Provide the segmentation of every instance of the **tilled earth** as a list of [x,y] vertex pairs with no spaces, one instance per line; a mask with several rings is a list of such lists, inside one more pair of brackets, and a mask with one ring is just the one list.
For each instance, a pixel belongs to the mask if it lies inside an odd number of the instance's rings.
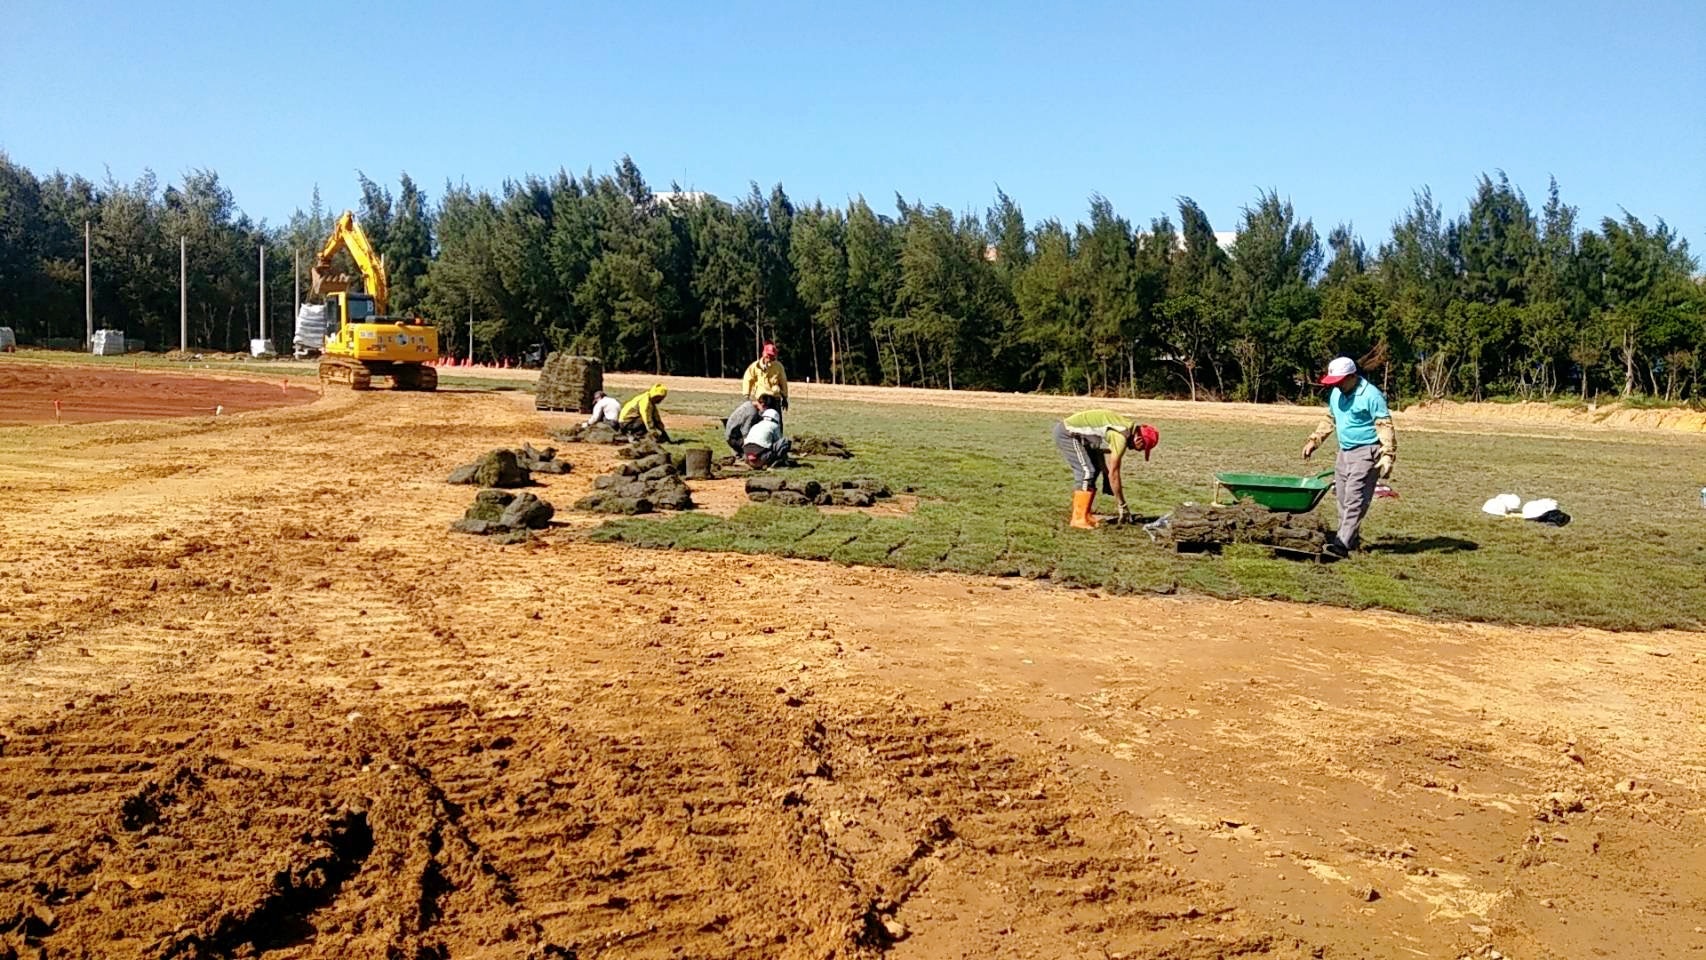
[[[1264,603],[1104,597],[1040,585],[721,555],[646,552],[582,542],[576,516],[527,544],[504,546],[446,532],[472,495],[442,477],[482,450],[544,439],[544,423],[513,396],[332,393],[314,405],[220,419],[0,428],[0,957],[1112,957],[1697,956],[1706,945],[1705,644],[1699,636],[1520,630]],[[609,451],[575,447],[576,471],[536,490],[563,510],[586,489]]]

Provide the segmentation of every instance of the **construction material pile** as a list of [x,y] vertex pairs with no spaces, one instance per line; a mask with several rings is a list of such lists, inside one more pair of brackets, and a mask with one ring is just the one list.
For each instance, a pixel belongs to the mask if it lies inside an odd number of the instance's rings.
[[535,396],[536,409],[543,410],[591,413],[595,394],[603,389],[602,363],[598,359],[553,352],[547,356],[538,378]]
[[1289,552],[1320,556],[1330,534],[1321,520],[1309,515],[1272,511],[1252,501],[1242,500],[1232,505],[1208,504],[1186,504],[1179,507],[1168,517],[1147,526],[1157,542],[1168,544],[1183,552],[1214,550],[1225,544],[1234,543],[1263,545]]
[[482,487],[511,488],[532,485],[532,473],[539,473],[559,475],[569,473],[573,467],[569,462],[556,459],[556,448],[548,447],[540,452],[527,443],[520,449],[496,449],[484,455],[477,461],[456,468],[448,477],[448,483],[477,485]]
[[495,537],[499,542],[512,543],[527,539],[531,531],[546,527],[555,513],[553,505],[531,493],[517,494],[495,489],[484,489],[477,492],[473,505],[466,512],[464,518],[452,523],[451,529],[456,532]]
[[795,456],[816,456],[839,459],[849,459],[854,456],[843,439],[835,437],[824,437],[808,435],[791,437],[790,453]]
[[744,487],[750,501],[773,503],[786,506],[828,506],[869,507],[874,505],[876,500],[890,497],[891,493],[888,487],[880,481],[870,478],[859,478],[821,483],[815,480],[802,480],[771,474],[748,477]]
[[127,351],[127,345],[123,332],[109,329],[95,330],[91,344],[91,354],[99,356],[122,355]]
[[640,439],[618,450],[620,461],[611,473],[596,478],[593,491],[575,503],[575,509],[597,513],[642,514],[660,510],[689,510],[695,508],[690,493],[670,455],[649,439]]

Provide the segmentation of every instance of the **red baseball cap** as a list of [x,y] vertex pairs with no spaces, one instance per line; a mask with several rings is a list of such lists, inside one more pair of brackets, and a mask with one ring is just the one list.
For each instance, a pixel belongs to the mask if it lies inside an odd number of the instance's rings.
[[769,358],[775,358],[777,355],[777,349],[774,343],[766,342],[762,348],[762,356]]
[[1142,444],[1146,462],[1150,459],[1150,453],[1159,442],[1159,433],[1152,425],[1144,424],[1139,426],[1137,433]]

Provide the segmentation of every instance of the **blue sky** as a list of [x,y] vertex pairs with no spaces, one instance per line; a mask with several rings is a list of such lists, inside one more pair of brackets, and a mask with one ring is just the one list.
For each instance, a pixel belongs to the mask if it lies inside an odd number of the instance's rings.
[[1538,208],[1551,174],[1588,221],[1624,208],[1650,221],[1661,215],[1706,253],[1706,1],[1353,3],[1202,2],[1041,4],[1036,2],[807,4],[711,3],[168,3],[8,1],[0,15],[0,149],[32,168],[132,179],[149,167],[168,180],[198,166],[217,170],[250,215],[280,223],[319,186],[329,208],[353,204],[357,169],[388,183],[405,170],[436,197],[447,179],[493,188],[523,174],[606,169],[628,152],[658,189],[672,181],[727,197],[781,181],[797,202],[863,195],[886,211],[894,194],[981,212],[1000,184],[1031,218],[1080,219],[1094,191],[1138,223],[1172,209],[1174,196],[1194,196],[1224,231],[1262,188],[1275,187],[1322,229],[1347,220],[1374,246],[1424,184],[1456,214],[1482,171],[1505,170]]

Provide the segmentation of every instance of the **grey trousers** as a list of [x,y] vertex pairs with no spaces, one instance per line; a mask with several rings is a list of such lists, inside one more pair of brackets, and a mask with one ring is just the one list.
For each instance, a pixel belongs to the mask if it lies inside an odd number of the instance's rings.
[[1105,489],[1108,483],[1105,455],[1069,433],[1063,423],[1057,422],[1053,428],[1052,434],[1056,447],[1073,473],[1075,489],[1094,490],[1096,479],[1101,478]]
[[1375,490],[1379,480],[1377,470],[1380,447],[1378,443],[1339,451],[1335,463],[1335,494],[1338,512],[1337,539],[1348,549],[1355,549],[1358,545],[1360,527],[1375,496]]

